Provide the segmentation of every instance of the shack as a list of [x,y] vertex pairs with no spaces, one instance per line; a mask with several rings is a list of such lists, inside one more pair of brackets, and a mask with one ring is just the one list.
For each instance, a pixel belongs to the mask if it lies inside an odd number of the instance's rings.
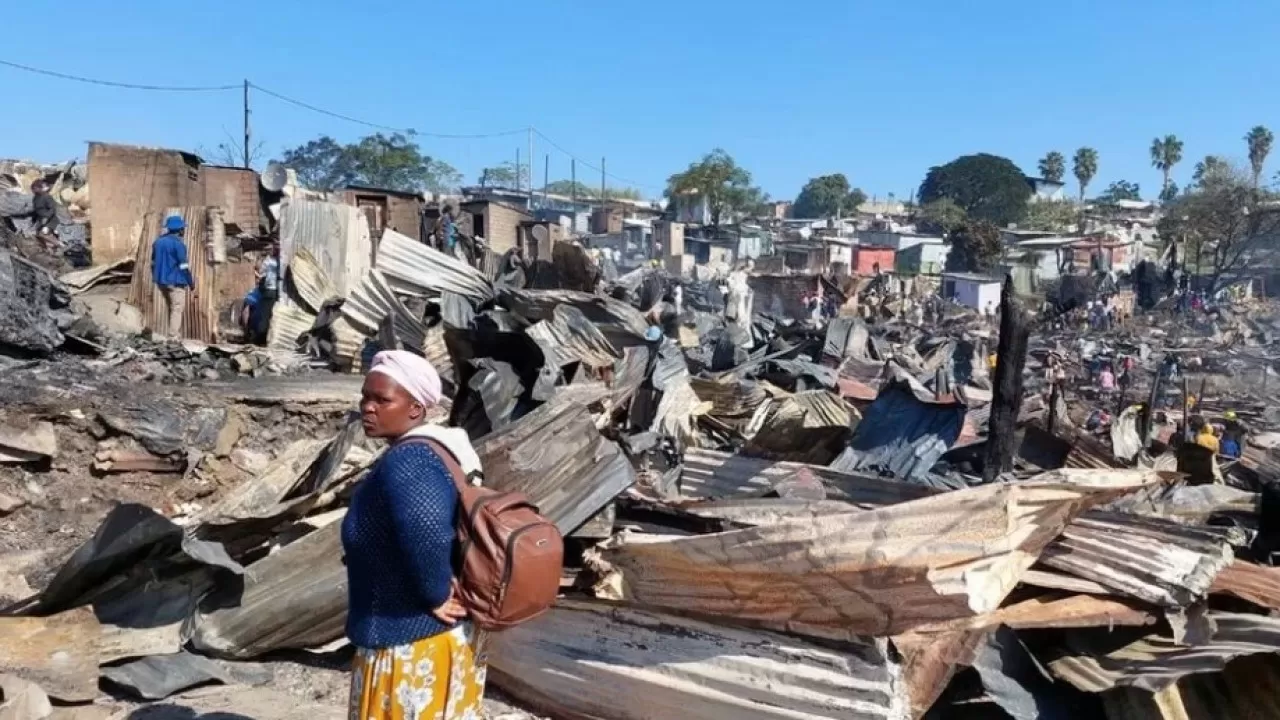
[[990,276],[970,273],[943,273],[940,291],[941,296],[962,305],[982,311],[989,306],[994,307],[1000,304],[1002,280]]

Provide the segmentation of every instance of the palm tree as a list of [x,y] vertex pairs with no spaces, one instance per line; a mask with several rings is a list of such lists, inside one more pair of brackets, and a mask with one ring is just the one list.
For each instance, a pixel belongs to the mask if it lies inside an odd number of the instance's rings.
[[1063,155],[1056,151],[1051,151],[1039,161],[1038,167],[1041,177],[1052,182],[1060,183],[1065,174],[1065,159]]
[[1170,183],[1170,175],[1173,167],[1182,160],[1183,142],[1173,135],[1167,135],[1163,139],[1158,137],[1153,140],[1150,151],[1153,166],[1163,173],[1162,196],[1166,193]]
[[1248,147],[1248,153],[1253,175],[1253,182],[1255,189],[1259,186],[1261,174],[1273,143],[1273,135],[1271,131],[1262,125],[1252,128],[1245,137]]
[[1073,171],[1079,185],[1081,203],[1083,204],[1088,185],[1096,175],[1098,168],[1098,153],[1094,148],[1084,147],[1077,150],[1073,159]]

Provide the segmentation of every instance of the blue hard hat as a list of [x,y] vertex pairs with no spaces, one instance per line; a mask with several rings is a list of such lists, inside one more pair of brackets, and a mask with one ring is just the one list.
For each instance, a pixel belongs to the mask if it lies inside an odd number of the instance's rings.
[[174,215],[166,218],[165,223],[165,228],[170,231],[176,231],[185,229],[186,225],[182,217]]

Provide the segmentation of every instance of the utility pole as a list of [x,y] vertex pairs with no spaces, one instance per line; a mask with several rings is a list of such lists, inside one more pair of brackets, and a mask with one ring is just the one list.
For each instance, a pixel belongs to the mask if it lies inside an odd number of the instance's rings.
[[543,205],[544,210],[549,204],[548,197],[549,175],[549,153],[544,154],[544,180]]
[[[576,159],[571,157],[571,191],[573,208],[576,218],[577,206],[576,208],[577,198],[576,167]],[[576,219],[575,221],[575,232],[576,230]]]
[[520,149],[518,146],[516,149],[515,176],[516,184],[516,189],[518,192],[521,188],[521,166]]
[[534,149],[533,138],[534,128],[529,125],[528,130],[529,174],[529,209],[533,210],[533,191],[532,187],[533,177],[533,167]]
[[249,81],[245,78],[243,89],[243,164],[245,169],[250,169],[250,142],[251,138],[250,125],[250,119],[249,96],[250,85]]
[[606,186],[606,174],[605,170],[606,164],[606,159],[602,156],[601,167],[601,198],[602,208],[605,207],[607,189]]

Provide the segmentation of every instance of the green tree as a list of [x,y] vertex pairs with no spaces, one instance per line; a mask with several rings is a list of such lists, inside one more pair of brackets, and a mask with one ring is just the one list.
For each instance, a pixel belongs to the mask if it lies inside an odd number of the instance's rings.
[[1220,156],[1209,155],[1196,164],[1193,173],[1192,183],[1194,187],[1203,187],[1224,181],[1237,172],[1226,159]]
[[946,236],[968,220],[965,211],[950,198],[942,198],[919,206],[914,215],[914,221],[921,232],[936,233]]
[[[599,188],[586,185],[585,183],[562,179],[547,184],[544,189],[548,193],[566,196],[574,196],[576,191],[577,198],[596,199],[599,195]],[[639,200],[643,197],[639,190],[631,188],[606,187],[606,199],[615,199]]]
[[1088,186],[1097,173],[1099,160],[1098,152],[1094,149],[1089,147],[1082,147],[1077,150],[1073,158],[1073,173],[1079,185],[1079,198],[1083,205]]
[[441,192],[457,188],[462,176],[449,164],[422,154],[416,142],[398,132],[388,135],[379,133],[362,138],[356,143],[344,145],[326,135],[284,152],[280,162],[293,169],[304,186],[317,190],[330,191],[352,184],[361,184],[409,192]]
[[521,164],[518,169],[513,162],[505,162],[496,166],[483,168],[479,177],[479,184],[483,187],[492,187],[510,189],[521,189],[530,187],[529,180],[529,168],[527,164]]
[[1168,241],[1181,243],[1188,267],[1210,275],[1210,292],[1216,291],[1222,278],[1240,271],[1255,262],[1255,258],[1265,251],[1274,248],[1280,237],[1280,212],[1275,211],[1277,196],[1273,193],[1255,188],[1251,171],[1228,167],[1225,171],[1219,169],[1204,175],[1201,181],[1170,202],[1157,226],[1160,235]]
[[1030,203],[1026,215],[1018,225],[1022,229],[1044,231],[1061,233],[1069,231],[1079,221],[1079,208],[1075,203],[1069,200],[1044,200]]
[[1065,158],[1060,152],[1055,151],[1051,151],[1044,156],[1038,163],[1038,169],[1042,178],[1055,182],[1061,183],[1066,171]]
[[1006,158],[988,154],[978,154],[961,157],[944,165],[931,168],[919,190],[919,198],[922,204],[950,197],[972,219],[988,221],[1002,226],[1019,221],[1025,214],[1031,189],[1023,172],[1011,161]]
[[792,211],[794,217],[803,218],[826,218],[852,215],[866,200],[866,195],[862,190],[851,187],[845,175],[839,173],[812,178],[808,181],[795,200]]
[[1274,138],[1272,132],[1264,126],[1259,125],[1251,129],[1245,137],[1248,148],[1248,155],[1251,167],[1253,184],[1255,188],[1259,186],[1266,160],[1271,150]]
[[1163,176],[1162,185],[1162,190],[1170,185],[1170,176],[1173,169],[1183,158],[1183,142],[1173,135],[1167,135],[1163,138],[1154,138],[1150,150],[1152,166],[1161,171]]
[[947,272],[967,272],[985,274],[991,274],[997,269],[1003,256],[1003,247],[1000,237],[1000,229],[993,224],[985,221],[971,221],[963,224],[952,231],[949,237],[950,245],[946,266]]
[[751,174],[740,166],[724,149],[716,148],[697,162],[693,163],[683,172],[672,175],[668,180],[666,194],[671,200],[679,195],[696,194],[706,198],[713,225],[719,226],[723,217],[731,213],[745,213],[755,211],[768,197],[758,188],[751,184]]
[[1170,181],[1169,185],[1165,186],[1162,190],[1159,196],[1159,199],[1162,204],[1171,202],[1179,196],[1179,187],[1175,181]]
[[1121,200],[1128,200],[1137,201],[1141,200],[1140,187],[1138,183],[1129,182],[1124,180],[1119,180],[1111,183],[1096,199],[1099,203],[1108,204],[1113,204]]

